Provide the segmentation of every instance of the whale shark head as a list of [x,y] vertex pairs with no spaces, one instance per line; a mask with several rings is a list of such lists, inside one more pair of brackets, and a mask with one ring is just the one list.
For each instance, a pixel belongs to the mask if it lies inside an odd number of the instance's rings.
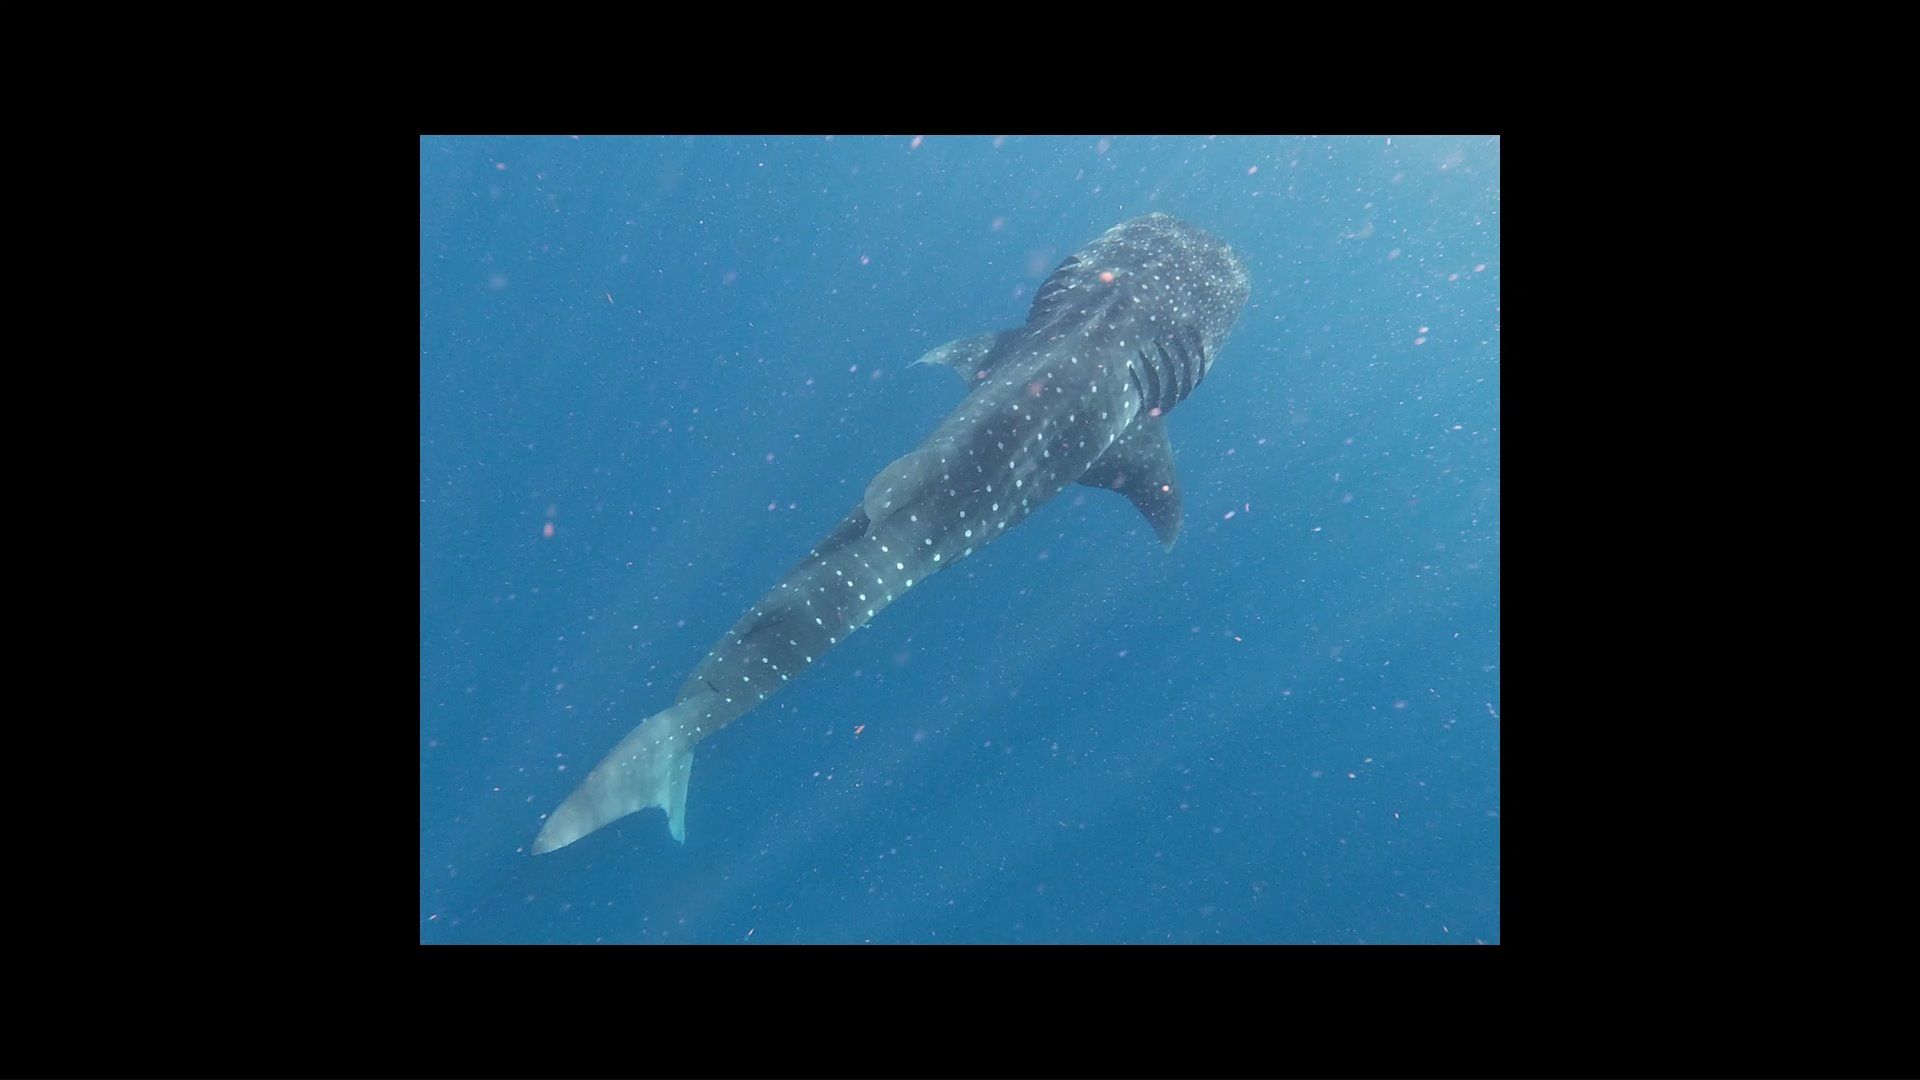
[[1153,213],[1118,224],[1061,263],[1037,291],[1029,315],[1028,326],[1142,324],[1139,331],[1151,335],[1170,326],[1192,328],[1209,366],[1250,296],[1248,272],[1232,249],[1202,228],[1164,213]]

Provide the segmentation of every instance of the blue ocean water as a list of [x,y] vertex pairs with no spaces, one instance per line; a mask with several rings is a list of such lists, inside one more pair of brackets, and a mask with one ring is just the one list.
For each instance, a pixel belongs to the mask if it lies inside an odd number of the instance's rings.
[[[431,137],[421,140],[420,941],[430,943],[1491,943],[1499,942],[1499,141],[1493,137]],[[1034,289],[1061,259],[1122,220],[1156,210],[1187,219],[1232,245],[1252,277],[1252,298],[1207,381],[1167,419],[1185,495],[1185,529],[1170,553],[1124,497],[1076,486],[968,561],[925,582],[779,695],[698,747],[682,847],[649,809],[538,859],[528,852],[545,816],[631,727],[665,706],[710,645],[856,503],[872,475],[916,444],[965,394],[950,370],[907,365],[935,344],[1023,323]]]

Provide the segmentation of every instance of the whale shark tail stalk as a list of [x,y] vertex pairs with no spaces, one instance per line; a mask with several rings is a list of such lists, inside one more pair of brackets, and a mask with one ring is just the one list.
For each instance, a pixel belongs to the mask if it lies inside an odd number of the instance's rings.
[[664,808],[673,840],[684,843],[685,809],[695,742],[711,728],[718,697],[710,691],[691,695],[636,726],[592,771],[547,820],[531,847],[535,855],[562,848],[618,819],[647,807]]

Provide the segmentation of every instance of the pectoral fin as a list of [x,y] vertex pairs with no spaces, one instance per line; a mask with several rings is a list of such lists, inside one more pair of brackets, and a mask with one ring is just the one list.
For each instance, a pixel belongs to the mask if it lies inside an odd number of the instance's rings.
[[949,366],[964,379],[970,390],[982,381],[1008,352],[999,348],[1015,335],[1017,331],[1003,331],[954,340],[928,351],[910,365],[939,364]]
[[1129,498],[1152,526],[1165,548],[1171,549],[1179,532],[1182,516],[1181,488],[1175,474],[1172,450],[1166,434],[1164,420],[1157,417],[1141,417],[1135,421],[1083,475],[1079,483],[1117,491]]

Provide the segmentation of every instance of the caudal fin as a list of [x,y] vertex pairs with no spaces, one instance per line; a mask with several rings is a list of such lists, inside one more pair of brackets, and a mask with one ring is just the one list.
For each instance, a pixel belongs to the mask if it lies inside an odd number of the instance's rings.
[[711,730],[712,696],[702,692],[654,715],[635,728],[592,770],[581,784],[549,817],[534,842],[531,852],[536,855],[559,849],[620,818],[647,807],[665,809],[672,839],[684,843],[685,807],[694,746],[704,730]]

